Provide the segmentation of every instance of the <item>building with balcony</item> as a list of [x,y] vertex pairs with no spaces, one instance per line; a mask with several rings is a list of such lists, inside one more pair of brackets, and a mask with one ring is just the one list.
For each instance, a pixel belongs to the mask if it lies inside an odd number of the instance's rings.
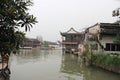
[[103,51],[111,53],[120,53],[120,44],[117,44],[114,42],[116,38],[117,33],[120,32],[120,24],[116,23],[98,23],[90,27],[88,27],[85,31],[85,37],[84,41],[87,45],[88,43],[91,50],[91,47],[93,51],[93,49],[97,51],[99,51],[97,52]]
[[81,33],[77,31],[73,28],[71,28],[66,32],[60,32],[60,33],[62,36],[62,43],[63,51],[71,53],[75,53],[78,52],[78,47],[81,42],[81,37],[82,37]]

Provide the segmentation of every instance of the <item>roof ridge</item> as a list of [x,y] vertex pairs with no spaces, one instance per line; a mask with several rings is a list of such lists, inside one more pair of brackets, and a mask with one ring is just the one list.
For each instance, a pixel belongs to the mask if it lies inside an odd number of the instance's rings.
[[80,32],[76,31],[72,26],[67,32],[68,33],[73,30],[74,32],[78,33]]

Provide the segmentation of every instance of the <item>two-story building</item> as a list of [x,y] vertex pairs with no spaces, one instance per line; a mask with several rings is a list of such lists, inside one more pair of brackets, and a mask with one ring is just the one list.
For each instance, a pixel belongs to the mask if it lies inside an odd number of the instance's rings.
[[74,28],[70,28],[67,32],[60,32],[60,33],[62,36],[62,41],[63,51],[71,53],[77,53],[78,51],[78,47],[81,42],[81,37],[82,37],[80,32],[76,31]]
[[120,45],[115,43],[114,41],[115,41],[117,33],[120,32],[120,25],[117,23],[98,23],[90,27],[88,27],[85,31],[85,35],[84,42],[90,45],[89,46],[89,47],[94,49],[95,50],[100,51],[104,51],[112,53],[119,53],[120,49]]

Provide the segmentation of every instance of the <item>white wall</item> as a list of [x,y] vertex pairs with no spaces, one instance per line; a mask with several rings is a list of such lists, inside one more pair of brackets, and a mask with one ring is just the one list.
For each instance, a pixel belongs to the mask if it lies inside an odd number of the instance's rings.
[[99,32],[97,31],[100,31],[100,27],[98,23],[97,25],[96,25],[93,27],[89,28],[89,33],[95,34]]
[[100,39],[101,44],[105,47],[104,48],[106,47],[106,43],[113,43],[115,39],[115,36],[109,36],[111,35],[107,36],[103,36],[101,41]]

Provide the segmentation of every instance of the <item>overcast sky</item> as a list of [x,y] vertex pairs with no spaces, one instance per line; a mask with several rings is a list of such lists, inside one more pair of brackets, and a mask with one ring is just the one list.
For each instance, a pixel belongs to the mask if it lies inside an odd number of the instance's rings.
[[39,22],[35,25],[34,24],[32,29],[31,27],[31,31],[26,33],[26,35],[27,37],[36,38],[36,36],[42,36],[43,38],[43,40],[54,41],[61,40],[60,30],[62,32],[68,31],[72,26],[75,30],[80,31],[87,27],[89,27],[97,23],[104,22],[115,22],[116,20],[116,18],[113,18],[112,15],[112,11],[117,8],[120,7],[120,3],[119,0],[33,0],[34,4],[31,8],[30,6],[30,13],[37,17],[37,21]]

